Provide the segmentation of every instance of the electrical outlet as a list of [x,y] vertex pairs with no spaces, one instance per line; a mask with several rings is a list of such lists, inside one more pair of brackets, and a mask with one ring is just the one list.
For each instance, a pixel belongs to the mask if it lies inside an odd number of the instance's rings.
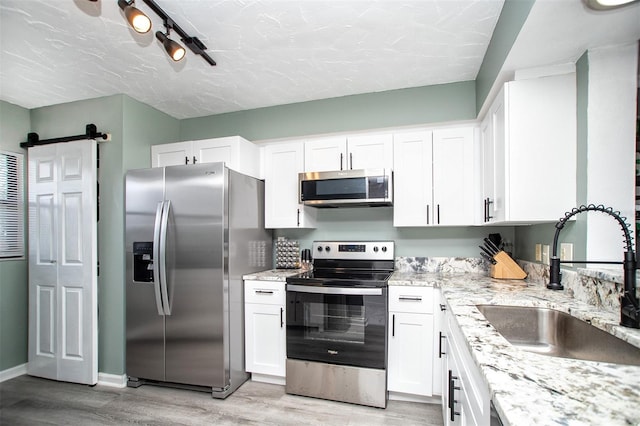
[[[569,261],[573,260],[573,244],[571,243],[561,243],[560,246],[560,260],[565,261]],[[565,265],[569,266],[573,266],[572,262]]]
[[550,255],[549,250],[550,252],[550,246],[548,245],[543,245],[542,248],[542,263],[546,265],[549,265],[550,263]]
[[535,245],[535,261],[540,262],[542,261],[542,244],[538,243],[536,244]]

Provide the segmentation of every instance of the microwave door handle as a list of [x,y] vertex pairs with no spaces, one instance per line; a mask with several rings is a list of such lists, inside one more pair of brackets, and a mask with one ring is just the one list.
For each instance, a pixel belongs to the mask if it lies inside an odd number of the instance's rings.
[[382,295],[383,292],[382,288],[356,288],[313,286],[301,285],[287,284],[286,291],[294,291],[300,293],[326,294],[339,295]]
[[171,315],[171,309],[169,301],[166,267],[167,236],[167,232],[170,209],[171,209],[171,201],[165,201],[160,229],[160,274],[161,278],[160,283],[161,295],[163,300],[164,312],[165,315]]
[[160,273],[160,234],[162,215],[164,204],[164,202],[159,202],[157,206],[155,218],[153,240],[153,281],[156,305],[158,315],[164,316],[160,286],[160,282],[161,278]]

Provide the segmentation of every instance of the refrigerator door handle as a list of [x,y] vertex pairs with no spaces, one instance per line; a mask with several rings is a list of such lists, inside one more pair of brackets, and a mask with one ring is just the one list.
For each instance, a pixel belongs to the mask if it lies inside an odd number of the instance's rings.
[[161,295],[160,284],[160,237],[161,221],[164,203],[165,202],[158,202],[155,219],[153,239],[153,281],[156,304],[158,315],[164,316],[164,312]]
[[168,199],[164,204],[160,229],[159,260],[160,278],[160,288],[162,299],[162,304],[164,308],[164,315],[171,315],[171,310],[169,301],[166,268],[167,234],[167,229],[171,207],[171,203]]

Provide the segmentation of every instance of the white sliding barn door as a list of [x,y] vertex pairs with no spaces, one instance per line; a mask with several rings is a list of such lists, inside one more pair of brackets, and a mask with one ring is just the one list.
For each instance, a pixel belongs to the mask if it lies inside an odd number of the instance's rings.
[[97,167],[96,163],[97,143],[91,140],[71,142],[32,147],[28,152],[29,188],[29,355],[28,374],[57,380],[89,384],[97,384]]

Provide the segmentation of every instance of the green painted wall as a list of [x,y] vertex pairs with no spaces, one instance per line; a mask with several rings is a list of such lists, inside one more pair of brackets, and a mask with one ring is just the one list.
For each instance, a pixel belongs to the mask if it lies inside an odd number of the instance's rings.
[[318,228],[309,230],[292,229],[288,230],[275,230],[274,239],[280,236],[299,241],[302,248],[310,248],[313,241],[330,240],[395,240],[396,256],[445,257],[480,257],[478,247],[489,233],[500,233],[504,240],[514,241],[514,227],[466,227],[398,228],[393,227],[393,209],[385,207],[377,208],[358,208],[318,209]]
[[238,135],[252,141],[338,132],[352,131],[461,120],[472,120],[476,118],[475,103],[475,83],[471,81],[350,96],[250,110],[183,120],[180,126],[180,140],[191,140]]
[[[578,206],[587,202],[587,131],[588,83],[589,68],[588,55],[586,51],[576,63],[577,105],[577,189],[577,200]],[[552,245],[556,229],[554,224],[542,224],[533,226],[517,227],[515,232],[516,252],[518,258],[535,262],[535,243]],[[577,215],[574,220],[566,224],[559,237],[559,242],[574,243],[574,259],[586,260],[587,215]],[[564,212],[559,212],[558,219]]]
[[[28,363],[28,287],[27,283],[28,271],[28,263],[26,259],[18,260],[0,260],[0,371]],[[29,110],[20,107],[0,100],[0,150],[27,153],[18,145],[25,140],[31,126],[30,121]]]
[[493,84],[497,77],[521,29],[527,18],[535,0],[505,0],[501,13],[493,33],[491,40],[476,78],[476,110],[479,112],[487,97]]
[[38,133],[42,139],[82,133],[87,123],[95,123],[98,131],[111,133],[112,140],[100,144],[100,218],[98,226],[98,245],[100,268],[98,284],[99,334],[99,371],[112,374],[125,374],[125,330],[124,243],[124,176],[127,169],[148,167],[150,163],[150,144],[177,141],[179,131],[179,121],[150,107],[123,95],[116,95],[96,99],[34,109],[31,114],[32,130]]

